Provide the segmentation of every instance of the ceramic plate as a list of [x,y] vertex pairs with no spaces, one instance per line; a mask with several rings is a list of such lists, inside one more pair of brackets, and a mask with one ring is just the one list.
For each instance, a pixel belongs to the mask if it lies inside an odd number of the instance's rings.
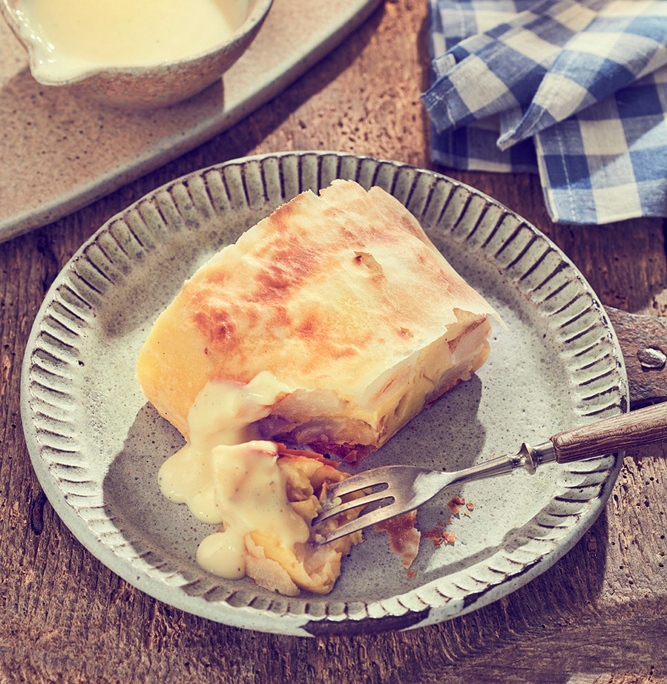
[[161,497],[155,480],[161,463],[183,443],[180,435],[147,404],[133,376],[138,352],[155,318],[199,264],[281,204],[308,188],[316,190],[336,178],[353,178],[366,187],[381,185],[407,206],[457,270],[494,305],[509,329],[494,328],[491,358],[478,374],[422,413],[378,453],[364,461],[364,468],[387,463],[410,463],[457,469],[518,448],[523,440],[536,445],[563,428],[621,413],[627,405],[627,383],[619,345],[598,299],[572,264],[549,240],[515,214],[475,190],[438,174],[395,163],[336,153],[282,153],[239,160],[193,173],[148,195],[104,225],[74,256],[54,283],[34,324],[24,363],[22,390],[23,423],[34,468],[52,505],[79,540],[107,566],[136,587],[173,606],[228,625],[298,636],[412,628],[439,622],[483,606],[515,590],[545,570],[572,547],[603,509],[621,464],[618,454],[575,464],[543,466],[534,476],[522,470],[500,480],[478,481],[440,496],[419,510],[418,525],[425,532],[450,518],[446,503],[455,493],[476,504],[471,516],[453,517],[447,529],[456,534],[456,543],[437,547],[425,539],[409,575],[389,548],[386,535],[370,531],[345,561],[342,575],[330,596],[281,597],[245,581],[223,581],[201,570],[193,559],[198,543],[212,529]]

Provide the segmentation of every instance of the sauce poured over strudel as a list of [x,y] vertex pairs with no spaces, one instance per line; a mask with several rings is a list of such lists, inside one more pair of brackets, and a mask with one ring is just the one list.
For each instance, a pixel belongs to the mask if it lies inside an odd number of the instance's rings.
[[[309,522],[320,510],[327,485],[347,476],[317,454],[332,454],[352,465],[379,448],[427,405],[473,375],[489,355],[490,316],[495,315],[488,303],[456,273],[403,205],[377,186],[367,192],[353,181],[335,181],[318,196],[308,191],[282,206],[212,258],[194,274],[156,322],[139,356],[137,376],[147,398],[186,437],[187,445],[165,463],[160,472],[160,489],[173,501],[187,504],[195,516],[222,528],[203,540],[197,556],[201,566],[228,579],[248,575],[264,586],[290,595],[302,588],[321,593],[330,591],[340,571],[340,558],[361,538],[358,534],[321,547],[313,544]],[[302,445],[311,451],[290,451],[281,444]],[[419,534],[415,528],[412,540],[415,552]]]

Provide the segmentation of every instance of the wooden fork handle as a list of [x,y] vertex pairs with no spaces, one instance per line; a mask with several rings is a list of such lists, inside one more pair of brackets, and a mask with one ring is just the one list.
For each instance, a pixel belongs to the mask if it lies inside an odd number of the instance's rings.
[[561,464],[624,450],[646,444],[663,441],[667,441],[667,401],[633,411],[594,423],[562,432],[550,437],[556,453],[556,460]]

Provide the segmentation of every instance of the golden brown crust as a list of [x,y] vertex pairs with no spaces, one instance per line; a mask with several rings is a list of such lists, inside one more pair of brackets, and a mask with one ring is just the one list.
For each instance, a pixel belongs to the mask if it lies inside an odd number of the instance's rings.
[[[221,380],[249,383],[260,371],[268,371],[293,391],[330,393],[325,417],[341,417],[349,423],[347,432],[329,423],[320,437],[311,440],[355,458],[379,446],[424,406],[424,397],[431,391],[420,385],[425,352],[441,339],[452,339],[472,325],[482,324],[493,310],[447,263],[409,212],[396,200],[378,187],[367,192],[351,181],[336,181],[318,197],[309,191],[288,202],[214,257],[193,276],[157,322],[140,355],[137,374],[146,395],[162,415],[187,436],[187,413],[199,391],[210,381]],[[282,401],[280,417],[289,428],[263,436],[294,435],[294,416],[302,410],[302,402],[290,407],[290,401]],[[401,388],[412,384],[414,395],[403,401],[406,414],[395,418],[392,413],[401,399]],[[427,363],[447,352],[433,351]],[[305,441],[297,429],[296,440]],[[437,397],[449,388],[438,388]]]

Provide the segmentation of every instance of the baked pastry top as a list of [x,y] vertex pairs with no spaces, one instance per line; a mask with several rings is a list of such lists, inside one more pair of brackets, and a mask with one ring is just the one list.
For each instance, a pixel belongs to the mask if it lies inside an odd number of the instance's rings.
[[137,376],[145,394],[161,414],[188,437],[188,414],[197,396],[208,383],[223,382],[246,385],[261,373],[270,375],[276,388],[274,401],[257,423],[260,438],[307,445],[321,453],[336,453],[352,463],[383,444],[424,407],[476,371],[488,356],[489,315],[494,313],[489,304],[452,269],[405,206],[377,186],[367,192],[353,181],[337,180],[317,196],[309,190],[284,205],[209,260],[189,280],[152,328],[138,359]]

